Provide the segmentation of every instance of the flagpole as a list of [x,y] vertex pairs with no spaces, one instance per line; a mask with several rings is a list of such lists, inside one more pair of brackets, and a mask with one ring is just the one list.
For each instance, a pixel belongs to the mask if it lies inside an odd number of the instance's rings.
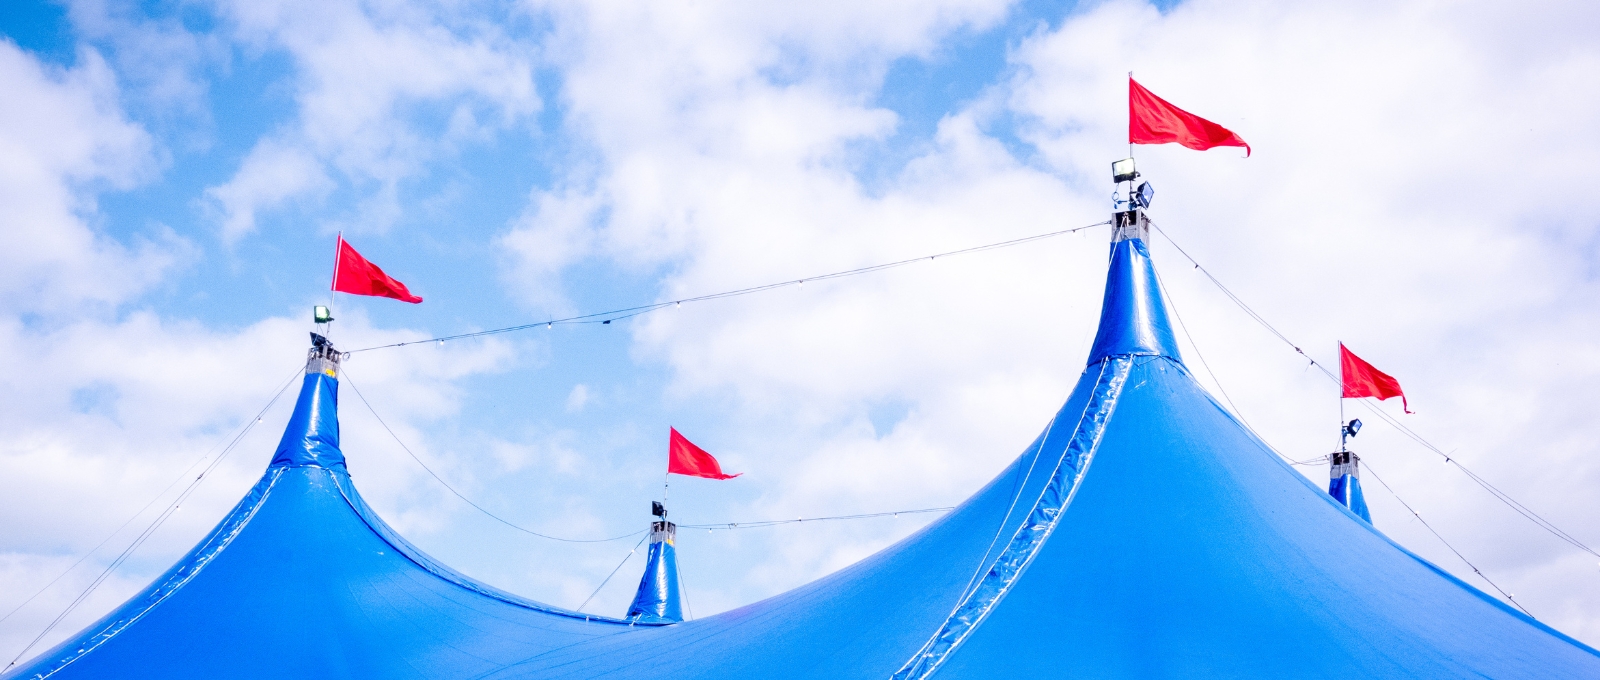
[[[337,290],[336,289],[340,264],[342,257],[342,230],[336,233],[336,248],[335,265],[333,269],[333,276],[330,283],[329,316],[331,317]],[[324,333],[325,336],[331,335],[331,329],[332,319],[330,318]]]
[[[1340,451],[1343,452],[1346,448],[1346,428],[1344,414],[1344,376],[1342,356],[1341,351],[1341,359],[1340,378],[1338,382],[1339,390],[1338,396],[1339,406],[1340,446]],[[1342,341],[1339,346],[1342,350]]]

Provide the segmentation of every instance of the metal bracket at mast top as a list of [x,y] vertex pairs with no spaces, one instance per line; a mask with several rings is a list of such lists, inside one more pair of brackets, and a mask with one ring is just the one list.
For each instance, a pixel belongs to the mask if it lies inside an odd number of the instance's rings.
[[1115,243],[1136,238],[1148,242],[1150,222],[1142,209],[1136,208],[1130,210],[1113,213],[1111,242]]

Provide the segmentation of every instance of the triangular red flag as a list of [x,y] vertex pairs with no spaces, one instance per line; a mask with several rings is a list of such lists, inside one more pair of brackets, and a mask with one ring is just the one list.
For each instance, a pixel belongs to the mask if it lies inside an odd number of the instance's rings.
[[1220,146],[1244,147],[1249,157],[1251,149],[1249,145],[1235,133],[1221,126],[1182,110],[1154,94],[1133,80],[1130,75],[1129,80],[1129,144],[1154,144],[1177,143],[1190,149],[1204,150]]
[[724,474],[717,460],[711,455],[688,440],[674,428],[670,428],[669,460],[668,473],[715,479],[730,479],[741,475],[741,473],[730,475]]
[[404,284],[384,273],[381,268],[367,260],[343,239],[341,235],[338,239],[338,251],[332,288],[334,291],[360,295],[387,297],[414,304],[422,302],[423,298],[413,295]]
[[1407,413],[1411,413],[1400,385],[1396,379],[1380,371],[1348,350],[1344,345],[1340,343],[1342,398],[1374,397],[1383,400],[1397,396],[1402,398],[1403,409]]

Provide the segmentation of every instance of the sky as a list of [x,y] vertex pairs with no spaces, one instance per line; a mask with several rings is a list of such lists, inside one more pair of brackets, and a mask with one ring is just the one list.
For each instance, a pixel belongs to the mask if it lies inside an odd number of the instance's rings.
[[[426,299],[423,304],[339,295],[331,337],[343,351],[528,323],[806,277],[1093,224],[1111,212],[1110,162],[1127,156],[1125,77],[1240,134],[1254,150],[1138,147],[1140,169],[1155,188],[1153,249],[1193,372],[1288,460],[1314,459],[1335,447],[1341,410],[1335,387],[1297,352],[1335,366],[1339,341],[1401,381],[1415,415],[1393,402],[1346,406],[1368,425],[1355,440],[1377,529],[1486,591],[1467,560],[1544,623],[1600,645],[1600,561],[1542,530],[1366,409],[1379,408],[1581,542],[1600,546],[1600,318],[1600,194],[1600,84],[1600,7],[1582,2],[1028,2],[949,0],[769,4],[710,0],[647,3],[340,0],[13,1],[0,6],[0,428],[0,617],[0,656],[15,656],[115,561],[119,564],[40,644],[64,638],[142,588],[211,528],[263,472],[294,395],[272,399],[302,369],[313,305],[326,304],[336,233]],[[981,486],[1034,439],[1081,373],[1099,311],[1107,232],[1093,229],[1013,247],[665,310],[610,324],[560,325],[474,339],[353,353],[345,368],[341,418],[350,472],[372,506],[419,547],[474,578],[537,600],[575,608],[621,565],[584,611],[622,615],[644,565],[631,540],[570,544],[527,535],[480,513],[426,472],[418,458],[470,501],[530,530],[567,538],[605,538],[642,530],[663,487],[668,427],[675,427],[743,476],[728,481],[673,478],[668,507],[681,524],[742,522],[953,506]],[[704,617],[781,592],[852,563],[924,525],[932,514],[679,534],[678,553],[690,612]],[[205,464],[216,468],[138,550],[117,559]],[[1259,326],[1174,247],[1174,242],[1292,343]],[[1325,466],[1298,468],[1324,484]]]

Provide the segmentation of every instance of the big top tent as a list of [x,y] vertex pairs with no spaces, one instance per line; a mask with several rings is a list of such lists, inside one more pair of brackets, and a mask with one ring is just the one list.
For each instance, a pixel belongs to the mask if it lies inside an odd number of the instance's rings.
[[[213,532],[146,590],[67,641],[10,671],[3,678],[588,678],[592,677],[743,678],[1249,677],[1600,678],[1600,654],[1464,583],[1401,547],[1289,467],[1198,384],[1178,354],[1140,213],[1132,211],[1115,230],[1098,334],[1076,387],[1033,444],[981,490],[945,517],[859,563],[787,593],[704,619],[598,617],[530,601],[462,576],[409,545],[364,503],[347,469],[362,465],[339,448],[338,352],[326,343],[312,348],[297,406],[271,463],[260,480]],[[664,568],[651,588],[677,587]]]

